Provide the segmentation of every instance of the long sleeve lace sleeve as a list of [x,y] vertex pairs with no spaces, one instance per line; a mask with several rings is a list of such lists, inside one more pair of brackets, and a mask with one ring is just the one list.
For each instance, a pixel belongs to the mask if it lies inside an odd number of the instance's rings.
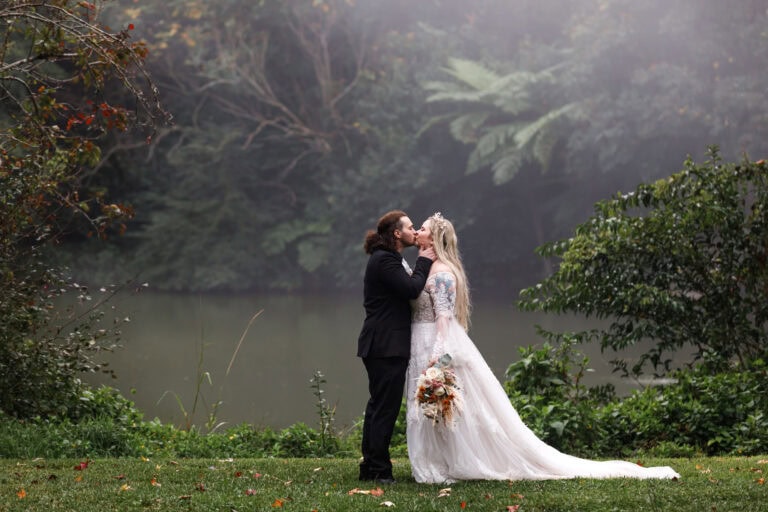
[[444,343],[448,330],[449,322],[454,314],[456,295],[456,280],[454,275],[449,272],[438,272],[435,277],[435,285],[433,293],[433,304],[437,329],[437,338],[432,353],[432,359],[438,358],[445,353],[445,347]]

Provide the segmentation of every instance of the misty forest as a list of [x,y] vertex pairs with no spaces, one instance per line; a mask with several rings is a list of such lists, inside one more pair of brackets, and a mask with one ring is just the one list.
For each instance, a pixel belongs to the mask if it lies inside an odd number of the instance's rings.
[[710,143],[720,145],[723,158],[764,157],[767,127],[765,2],[750,0],[733,7],[720,2],[502,0],[253,2],[117,1],[105,14],[114,26],[136,25],[130,36],[147,41],[146,65],[173,123],[158,127],[150,146],[130,132],[103,142],[101,159],[84,186],[107,193],[110,203],[127,203],[136,210],[123,235],[90,242],[82,230],[69,232],[61,250],[76,256],[71,267],[101,282],[135,276],[159,289],[186,291],[340,289],[359,286],[363,270],[362,237],[384,211],[400,207],[418,224],[435,210],[456,222],[474,290],[494,288],[511,297],[552,270],[532,250],[545,242],[565,237],[591,214],[595,201],[677,172],[688,155],[702,160]]
[[[417,226],[436,210],[455,224],[473,298],[493,297],[529,312],[584,315],[604,322],[598,327],[558,333],[541,329],[542,344],[522,350],[504,376],[506,391],[530,426],[549,443],[579,453],[616,453],[655,448],[662,455],[768,452],[765,387],[768,334],[768,166],[768,3],[764,0],[223,0],[9,1],[0,7],[0,420],[58,415],[74,422],[100,411],[126,426],[123,398],[111,391],[91,391],[79,376],[104,370],[100,353],[116,347],[122,322],[94,306],[62,313],[57,308],[71,299],[87,305],[95,288],[109,294],[145,283],[153,290],[183,294],[360,294],[365,263],[363,236],[386,210],[403,209]],[[645,387],[623,401],[608,387],[590,388],[581,381],[587,362],[579,359],[575,347],[590,343],[615,352],[642,344],[643,354],[629,362],[617,358],[614,369],[625,376],[672,376],[679,386]],[[262,455],[328,455],[349,447],[329,431],[333,412],[321,397],[322,374],[314,378],[321,429],[304,431],[304,452],[279,436],[264,440]],[[210,455],[215,449],[201,441],[184,453]],[[673,363],[669,355],[683,349],[686,364]],[[141,450],[126,440],[123,453],[145,453]]]

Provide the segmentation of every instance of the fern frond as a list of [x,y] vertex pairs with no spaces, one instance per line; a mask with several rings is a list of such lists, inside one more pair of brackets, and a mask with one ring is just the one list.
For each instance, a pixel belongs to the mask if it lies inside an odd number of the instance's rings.
[[449,59],[449,67],[443,69],[448,73],[455,78],[476,90],[483,90],[489,87],[500,78],[499,75],[476,61],[454,58]]
[[455,118],[459,114],[455,113],[451,113],[439,116],[434,116],[428,119],[426,123],[418,130],[416,134],[416,138],[418,138],[431,128],[443,122],[448,121]]
[[515,142],[518,148],[522,148],[529,144],[544,126],[557,120],[575,110],[577,105],[576,103],[571,103],[547,113],[530,123],[523,129],[517,132],[515,136]]
[[475,148],[469,158],[467,173],[471,173],[492,164],[506,152],[514,138],[515,133],[520,129],[521,123],[508,123],[510,124],[499,125],[486,130],[482,137],[478,140]]
[[489,112],[473,112],[471,113],[462,115],[454,119],[450,124],[450,131],[454,138],[465,143],[475,143],[478,139],[479,129],[488,118],[490,114]]
[[525,159],[521,151],[514,149],[509,149],[505,154],[494,163],[491,169],[494,183],[498,185],[506,182],[510,180],[518,173],[522,166]]
[[475,103],[483,103],[485,95],[484,91],[447,91],[443,92],[438,92],[427,97],[426,101],[428,102],[445,101]]

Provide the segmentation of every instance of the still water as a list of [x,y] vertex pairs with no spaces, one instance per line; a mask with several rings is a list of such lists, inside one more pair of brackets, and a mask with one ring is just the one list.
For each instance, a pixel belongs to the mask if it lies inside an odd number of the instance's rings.
[[[215,403],[220,403],[215,416],[230,425],[246,422],[279,429],[300,421],[313,425],[317,422],[316,401],[309,383],[316,369],[325,375],[324,396],[329,404],[336,407],[335,422],[337,428],[349,427],[362,415],[367,397],[367,381],[362,362],[355,356],[357,335],[363,319],[361,295],[185,295],[144,292],[114,301],[119,316],[131,318],[123,329],[122,348],[106,357],[118,378],[94,377],[89,380],[94,384],[105,383],[119,389],[143,411],[146,419],[156,418],[178,425],[184,425],[184,410],[191,414],[195,397],[199,398],[193,421],[203,426]],[[518,347],[541,343],[535,334],[535,325],[539,324],[549,329],[573,329],[581,326],[572,319],[518,312],[511,301],[475,300],[470,335],[498,377],[502,378],[508,365],[519,358]],[[611,354],[601,355],[598,347],[586,347],[583,352],[590,357],[593,372],[588,377],[587,383],[613,382],[621,391],[637,385],[611,374],[609,361]],[[262,311],[247,330],[248,323],[258,311]]]

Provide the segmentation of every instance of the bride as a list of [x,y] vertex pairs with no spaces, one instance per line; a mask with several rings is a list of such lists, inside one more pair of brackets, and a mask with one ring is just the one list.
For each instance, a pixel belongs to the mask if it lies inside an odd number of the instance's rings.
[[[437,259],[432,266],[424,290],[414,303],[411,345],[407,382],[407,441],[409,458],[416,481],[423,483],[448,483],[459,480],[538,480],[582,477],[589,478],[680,478],[671,467],[643,467],[626,461],[597,461],[582,459],[562,453],[540,440],[521,420],[499,382],[467,334],[470,301],[467,281],[458,250],[456,233],[452,224],[439,213],[435,213],[420,227],[418,239],[420,245],[433,244]],[[449,354],[461,398],[461,410],[448,422],[428,418],[417,398],[420,384],[424,384],[423,371],[445,354]]]

